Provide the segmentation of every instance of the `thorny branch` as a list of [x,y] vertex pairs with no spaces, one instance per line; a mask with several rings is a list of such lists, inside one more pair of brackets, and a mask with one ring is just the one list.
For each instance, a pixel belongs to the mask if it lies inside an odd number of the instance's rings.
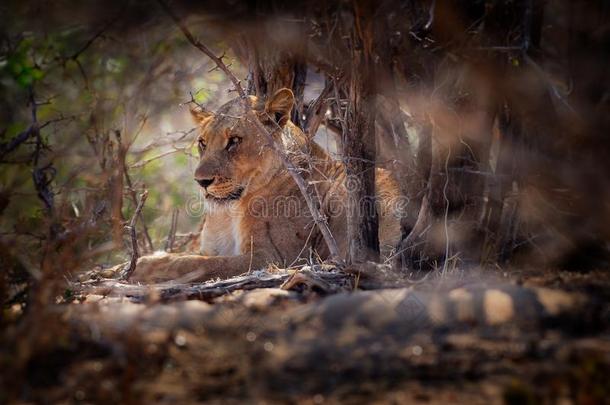
[[46,148],[40,133],[40,128],[37,116],[37,105],[33,88],[30,87],[29,96],[31,107],[31,118],[32,122],[28,136],[33,136],[36,140],[36,144],[33,159],[33,168],[32,177],[38,196],[45,206],[49,214],[53,214],[54,199],[54,195],[49,186],[52,182],[55,175],[55,169],[51,163],[41,167],[40,160],[43,149]]
[[135,270],[138,258],[139,258],[139,252],[137,238],[136,228],[135,226],[138,218],[141,214],[144,204],[148,195],[148,191],[144,189],[144,192],[140,195],[140,199],[133,215],[128,226],[126,228],[128,229],[130,236],[132,249],[130,261],[129,266],[125,269],[121,275],[120,279],[125,280],[129,278]]
[[[133,144],[133,140],[127,144],[127,146],[124,145],[119,131],[115,131],[116,138],[119,145],[119,152],[118,157],[120,166],[128,188],[129,193],[134,205],[137,206],[138,204],[137,196],[128,169],[126,162],[126,157],[127,151],[131,146]],[[139,217],[141,222],[145,238],[149,246],[151,252],[154,251],[154,246],[144,219],[140,212]],[[144,124],[143,121],[140,130],[136,133],[136,137],[139,134]]]
[[179,210],[176,208],[173,209],[172,214],[170,229],[168,237],[166,241],[165,247],[165,251],[170,252],[172,252],[174,243],[175,241],[177,226]]
[[337,262],[341,262],[338,246],[328,226],[326,219],[319,209],[321,205],[317,195],[309,192],[305,181],[298,172],[298,168],[289,159],[281,148],[277,146],[272,136],[260,122],[258,118],[252,109],[250,98],[246,94],[239,79],[231,72],[221,58],[217,57],[209,48],[194,37],[190,31],[182,21],[163,0],[157,0],[164,10],[172,19],[179,28],[190,43],[210,58],[229,79],[243,102],[244,110],[247,119],[252,123],[259,133],[267,139],[269,146],[280,158],[298,187],[306,202],[309,210],[324,239],[329,251],[331,258]]
[[[124,159],[123,161],[124,169],[124,174],[132,201],[137,205],[137,199],[136,195],[131,178],[127,170]],[[139,218],[141,222],[145,238],[148,243],[150,250],[154,252],[154,246],[147,227],[143,217],[141,213],[139,213]]]

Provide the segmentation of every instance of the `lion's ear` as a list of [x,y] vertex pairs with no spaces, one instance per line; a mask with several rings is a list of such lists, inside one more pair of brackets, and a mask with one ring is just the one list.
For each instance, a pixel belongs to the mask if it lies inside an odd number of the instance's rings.
[[273,96],[269,98],[265,105],[265,112],[281,127],[283,127],[289,119],[295,101],[293,92],[287,88],[282,88],[276,92]]
[[194,108],[195,107],[191,107],[190,112],[192,116],[195,123],[200,126],[203,126],[208,123],[213,116],[214,114],[211,112],[198,107]]

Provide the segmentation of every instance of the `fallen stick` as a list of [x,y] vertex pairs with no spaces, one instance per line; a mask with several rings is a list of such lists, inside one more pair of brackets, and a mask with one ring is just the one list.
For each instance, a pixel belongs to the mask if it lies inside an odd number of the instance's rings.
[[[171,282],[147,285],[131,284],[116,280],[105,279],[105,280],[73,284],[75,291],[82,294],[93,294],[111,297],[126,297],[137,302],[142,302],[154,299],[162,302],[189,299],[197,299],[207,301],[238,290],[251,290],[261,288],[278,288],[282,286],[289,280],[294,279],[295,272],[284,271],[280,273],[257,272],[224,280],[193,284]],[[337,271],[298,270],[296,274],[300,274],[300,278],[310,282],[317,287],[324,286],[328,289],[328,293],[336,292],[342,289],[349,290],[353,288],[353,275]]]

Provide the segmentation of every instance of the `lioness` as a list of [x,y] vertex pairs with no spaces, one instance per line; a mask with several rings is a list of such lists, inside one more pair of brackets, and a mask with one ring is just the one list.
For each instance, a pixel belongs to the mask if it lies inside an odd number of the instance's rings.
[[[276,153],[268,145],[267,139],[245,118],[241,101],[236,99],[222,106],[216,114],[198,110],[191,110],[199,130],[198,143],[200,158],[194,177],[203,192],[206,211],[201,238],[201,255],[170,254],[141,257],[131,278],[138,281],[158,281],[179,278],[187,274],[190,281],[233,276],[274,263],[280,266],[289,266],[314,254],[325,260],[328,255],[328,249],[295,182]],[[266,101],[251,95],[251,104],[260,121],[299,169],[304,179],[315,186],[322,205],[321,209],[342,253],[346,252],[345,173],[342,164],[332,159],[320,146],[313,142],[289,119],[294,103],[293,92],[282,88]],[[386,171],[377,168],[377,207],[380,220],[379,236],[382,252],[386,252],[399,242],[401,212],[399,187]]]

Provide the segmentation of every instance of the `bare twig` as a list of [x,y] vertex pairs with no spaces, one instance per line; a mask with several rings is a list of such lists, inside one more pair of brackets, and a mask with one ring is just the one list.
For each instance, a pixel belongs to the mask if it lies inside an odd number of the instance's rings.
[[172,252],[174,243],[175,241],[177,226],[178,216],[179,211],[177,207],[173,209],[172,214],[170,228],[167,240],[166,239],[165,250],[167,252]]
[[531,65],[535,73],[539,75],[545,83],[552,94],[563,104],[572,112],[574,112],[574,109],[566,99],[552,82],[549,76],[539,64],[534,61],[531,57],[524,53],[524,59],[527,63]]
[[307,115],[305,125],[305,131],[308,138],[313,139],[325,115],[326,109],[328,102],[328,96],[333,86],[333,81],[327,80],[324,88],[316,100],[311,103],[307,109]]
[[144,192],[140,195],[140,199],[133,215],[127,228],[130,234],[131,243],[132,249],[129,265],[123,272],[120,277],[121,280],[125,280],[129,278],[135,270],[138,258],[139,258],[139,252],[137,238],[136,227],[135,227],[137,219],[140,215],[149,192],[145,189]]
[[37,116],[37,103],[35,100],[34,90],[31,86],[29,94],[31,109],[31,117],[32,123],[30,127],[30,132],[29,136],[33,136],[36,140],[35,149],[33,156],[33,168],[32,177],[38,196],[45,206],[49,214],[53,215],[54,199],[54,195],[50,187],[56,172],[51,162],[41,168],[40,161],[42,152],[46,147],[40,133],[40,127]]
[[71,55],[67,58],[76,61],[82,53],[83,53],[99,38],[118,20],[114,18],[109,20],[90,38],[75,52]]
[[27,128],[27,129],[16,136],[7,143],[0,144],[0,160],[9,153],[16,149],[19,145],[28,140],[30,136],[34,133],[35,127],[31,126]]
[[[126,162],[126,157],[127,151],[130,147],[132,143],[127,146],[124,145],[120,136],[120,132],[116,131],[117,142],[119,142],[119,163],[121,167],[130,195],[134,205],[138,206],[138,201],[128,169]],[[146,225],[140,212],[139,216],[142,224],[143,231],[151,252],[154,251],[154,246]]]
[[436,1],[432,0],[432,1],[430,5],[429,14],[428,20],[424,26],[424,29],[426,32],[430,30],[434,21]]
[[308,191],[306,182],[299,173],[298,169],[286,155],[282,148],[277,146],[272,136],[261,123],[252,108],[250,99],[245,92],[236,76],[231,72],[221,58],[217,57],[207,46],[196,39],[182,21],[163,0],[157,0],[166,13],[170,16],[190,43],[210,58],[227,77],[232,83],[235,89],[243,103],[245,115],[248,121],[252,123],[258,132],[266,138],[268,145],[277,155],[281,160],[298,187],[304,198],[308,206],[309,210],[325,241],[330,253],[331,259],[340,262],[342,261],[337,244],[329,228],[325,216],[318,210],[321,205],[319,200],[315,194]]
[[163,158],[170,155],[181,152],[187,155],[192,157],[193,155],[189,153],[190,145],[185,147],[181,147],[173,146],[174,149],[164,152],[150,158],[138,161],[129,167],[133,169],[143,167],[152,162]]

